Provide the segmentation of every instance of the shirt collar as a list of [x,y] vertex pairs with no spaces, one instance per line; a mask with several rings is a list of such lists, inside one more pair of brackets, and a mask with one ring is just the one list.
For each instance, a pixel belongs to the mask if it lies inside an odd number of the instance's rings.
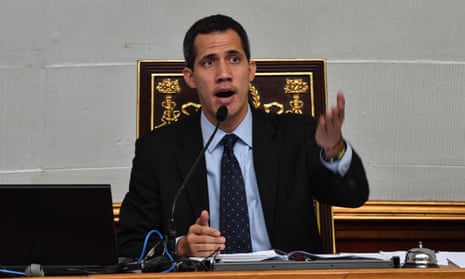
[[[239,137],[239,139],[251,148],[252,148],[252,115],[250,105],[249,105],[246,116],[236,129],[232,133]],[[210,122],[206,117],[202,110],[200,119],[201,129],[203,140],[204,147],[209,138],[214,131],[215,125]],[[213,151],[227,133],[220,129],[219,128],[209,147],[207,152],[213,152]]]

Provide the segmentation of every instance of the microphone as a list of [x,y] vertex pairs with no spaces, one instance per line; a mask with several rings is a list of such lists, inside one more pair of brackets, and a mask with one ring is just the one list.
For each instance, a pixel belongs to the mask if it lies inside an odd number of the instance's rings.
[[196,169],[206,150],[209,146],[217,131],[221,122],[222,122],[226,119],[228,114],[228,110],[226,106],[222,106],[217,110],[216,117],[217,122],[213,132],[205,145],[199,154],[180,187],[177,192],[174,198],[172,206],[171,215],[169,222],[169,230],[167,238],[167,247],[169,252],[174,256],[176,253],[176,235],[175,214],[176,204],[178,199],[180,195],[183,191],[190,179],[195,169]]

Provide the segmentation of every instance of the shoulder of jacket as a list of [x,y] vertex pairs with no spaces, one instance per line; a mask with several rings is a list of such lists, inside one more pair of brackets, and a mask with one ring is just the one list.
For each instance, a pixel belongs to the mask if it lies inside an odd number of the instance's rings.
[[299,126],[302,125],[306,125],[311,124],[315,122],[312,116],[307,115],[291,113],[281,113],[283,114],[268,113],[260,109],[253,109],[253,115],[257,121],[269,121],[276,124],[282,124],[294,126],[295,125]]

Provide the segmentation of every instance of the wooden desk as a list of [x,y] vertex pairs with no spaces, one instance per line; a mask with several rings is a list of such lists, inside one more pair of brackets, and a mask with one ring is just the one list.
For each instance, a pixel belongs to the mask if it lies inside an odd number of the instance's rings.
[[53,277],[53,279],[129,279],[185,279],[197,278],[220,279],[266,279],[270,278],[275,279],[281,278],[292,279],[308,278],[317,279],[352,279],[356,278],[377,279],[420,279],[429,279],[433,278],[448,279],[465,278],[465,269],[461,268],[445,267],[443,268],[415,269],[404,269],[400,268],[384,269],[354,269],[312,270],[294,270],[258,271],[232,271],[210,272],[189,272],[167,273],[163,274],[157,273],[141,273],[102,275],[79,276]]

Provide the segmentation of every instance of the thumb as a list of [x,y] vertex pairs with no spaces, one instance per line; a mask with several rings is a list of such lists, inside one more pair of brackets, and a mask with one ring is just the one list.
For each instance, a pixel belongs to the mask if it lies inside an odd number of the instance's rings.
[[208,226],[209,220],[209,214],[207,210],[203,210],[198,218],[197,217],[196,224],[203,226]]

